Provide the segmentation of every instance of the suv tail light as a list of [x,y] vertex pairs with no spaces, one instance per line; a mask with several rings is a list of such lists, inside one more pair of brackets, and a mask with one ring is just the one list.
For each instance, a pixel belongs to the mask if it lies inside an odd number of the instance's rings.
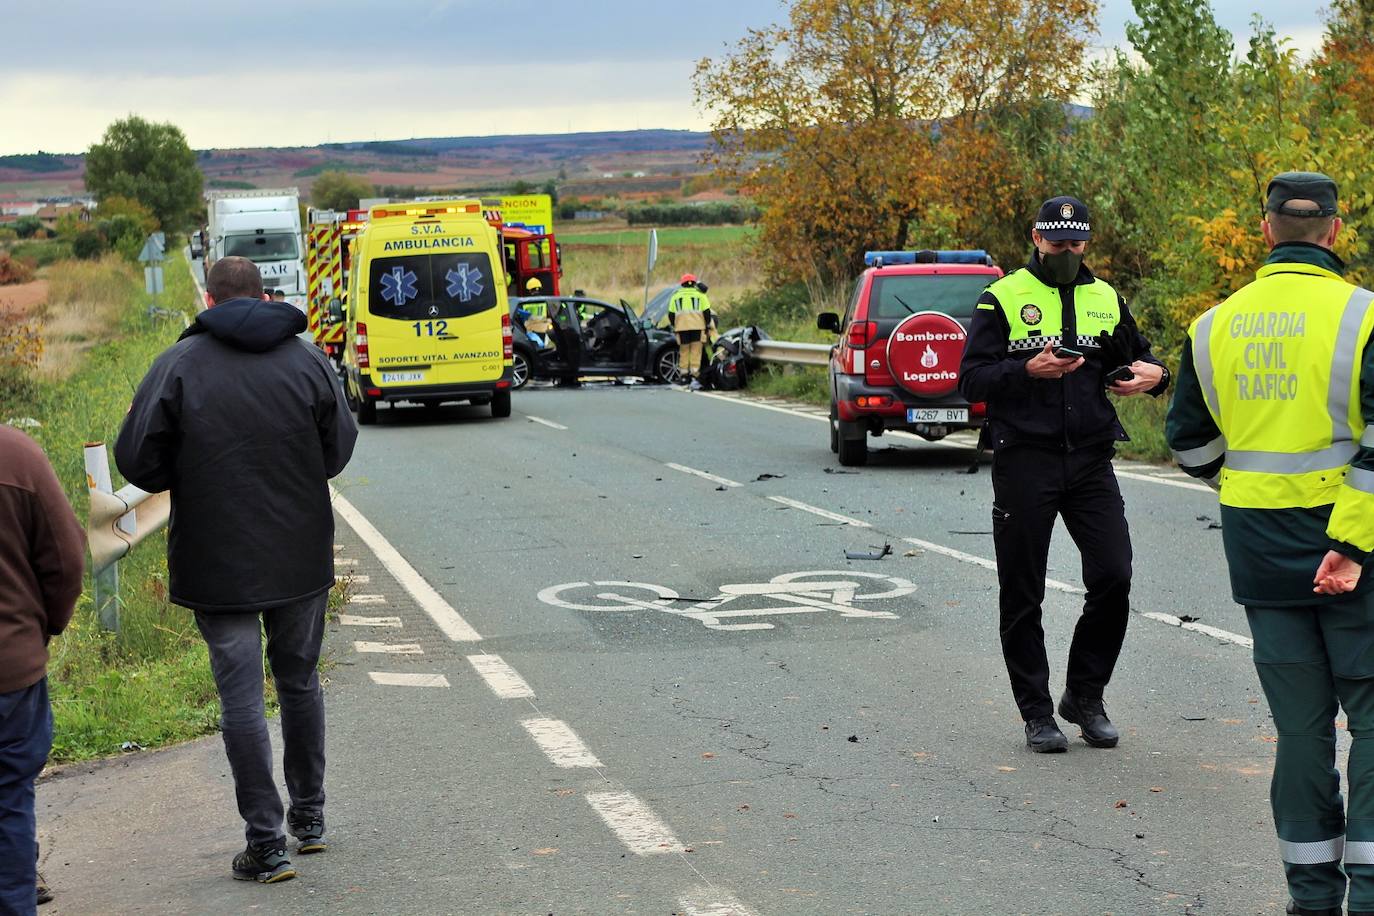
[[853,321],[849,328],[847,341],[849,346],[853,348],[866,348],[873,340],[877,332],[877,323],[873,321]]
[[357,322],[354,343],[357,359],[357,365],[359,369],[370,368],[370,362],[367,331],[366,323]]
[[986,417],[987,407],[985,402],[975,402],[970,405],[970,417]]
[[510,313],[508,312],[502,315],[502,331],[503,359],[508,361],[513,359],[513,339]]

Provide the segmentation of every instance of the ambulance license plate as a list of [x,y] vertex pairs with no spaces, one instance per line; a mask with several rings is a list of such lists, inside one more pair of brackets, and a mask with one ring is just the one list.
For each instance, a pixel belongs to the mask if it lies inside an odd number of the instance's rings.
[[912,423],[922,422],[945,423],[959,423],[968,421],[968,408],[907,408],[907,422]]
[[386,383],[418,382],[423,380],[424,372],[385,372],[381,373],[381,382]]

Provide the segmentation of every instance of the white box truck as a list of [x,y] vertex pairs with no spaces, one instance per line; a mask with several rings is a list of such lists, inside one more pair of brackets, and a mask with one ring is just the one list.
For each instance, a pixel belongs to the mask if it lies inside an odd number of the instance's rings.
[[193,257],[199,247],[204,254],[206,273],[218,258],[230,256],[246,257],[256,263],[262,275],[265,289],[282,289],[288,300],[304,310],[306,303],[307,281],[303,259],[302,232],[298,188],[206,191],[208,222],[201,246],[192,243]]

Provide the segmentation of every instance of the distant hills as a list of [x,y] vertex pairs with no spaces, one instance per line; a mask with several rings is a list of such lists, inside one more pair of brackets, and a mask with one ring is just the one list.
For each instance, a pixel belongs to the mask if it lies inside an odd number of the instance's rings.
[[[677,191],[689,177],[708,171],[701,161],[710,144],[709,133],[673,130],[640,130],[558,134],[423,138],[403,140],[330,143],[307,147],[274,147],[202,150],[196,153],[208,187],[234,188],[296,186],[306,189],[323,171],[338,170],[356,174],[375,185],[496,192],[516,184],[541,185],[552,179],[563,193],[593,196],[612,193],[639,196]],[[83,190],[84,154],[41,153],[0,156],[0,199],[71,195]]]

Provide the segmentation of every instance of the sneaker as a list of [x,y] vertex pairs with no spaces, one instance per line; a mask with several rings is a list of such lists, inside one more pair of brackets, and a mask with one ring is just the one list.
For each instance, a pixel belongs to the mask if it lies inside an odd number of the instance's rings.
[[1117,746],[1119,739],[1119,732],[1106,715],[1102,700],[1079,697],[1066,690],[1058,705],[1058,713],[1069,722],[1079,725],[1083,739],[1089,745],[1095,748],[1111,748]]
[[249,844],[246,849],[235,857],[232,864],[233,876],[236,880],[255,881],[262,883],[274,883],[295,878],[297,874],[287,857],[285,846],[254,846]]
[[43,876],[38,871],[36,885],[36,904],[41,905],[53,901],[53,895]]
[[1027,746],[1036,753],[1057,753],[1066,751],[1068,747],[1068,739],[1059,728],[1053,716],[1044,716],[1027,721],[1025,725],[1026,739]]
[[703,387],[699,380],[694,377],[691,380],[689,384],[689,389],[693,391],[700,391]]
[[325,851],[329,846],[324,838],[325,827],[322,814],[318,813],[298,812],[293,809],[288,811],[287,820],[290,833],[299,841],[297,851],[302,854],[312,854]]

